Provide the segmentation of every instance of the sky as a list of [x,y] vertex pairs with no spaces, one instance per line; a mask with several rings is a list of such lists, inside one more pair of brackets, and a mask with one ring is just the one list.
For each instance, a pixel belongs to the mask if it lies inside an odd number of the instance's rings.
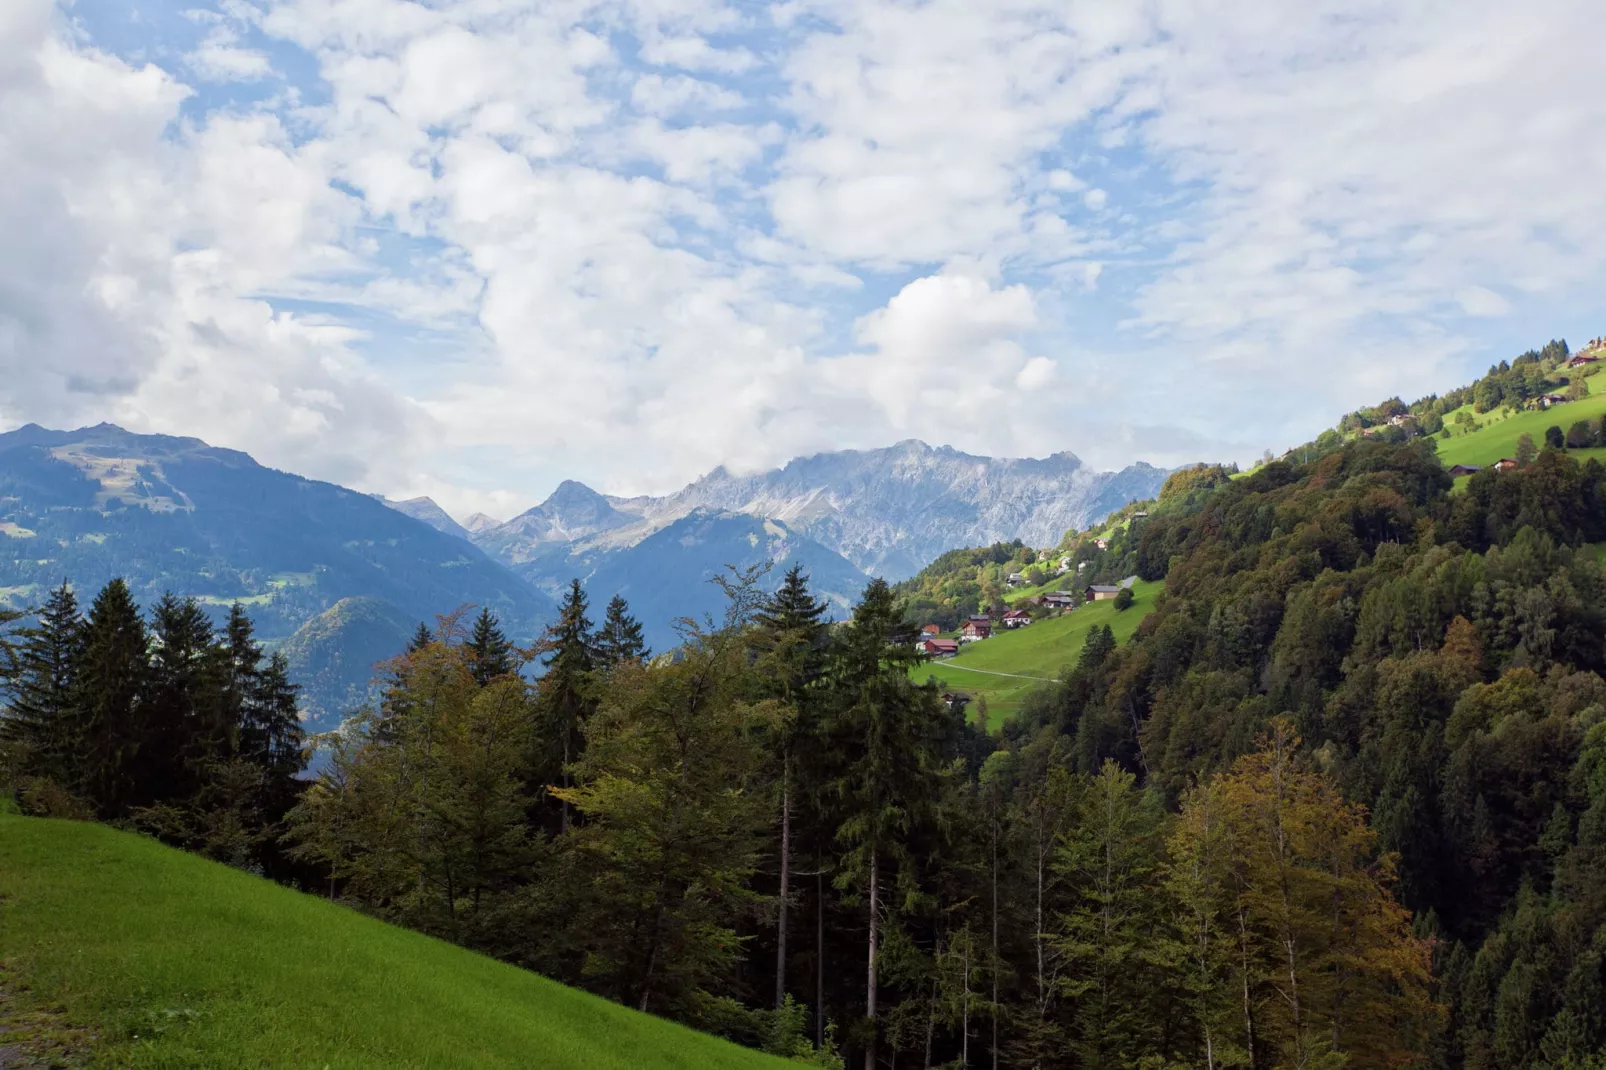
[[1291,5],[1252,0],[739,0],[5,0],[0,5],[0,428],[111,423],[246,450],[266,464],[397,498],[429,494],[453,512],[513,516],[571,477],[612,493],[665,493],[719,465],[748,472],[821,450],[878,447],[912,437],[985,455],[1040,456],[1067,449],[1098,467],[1247,459],[1308,440],[1355,406],[1443,391],[1556,336],[1576,345],[1606,332],[1606,7],[1597,0],[1311,0]]

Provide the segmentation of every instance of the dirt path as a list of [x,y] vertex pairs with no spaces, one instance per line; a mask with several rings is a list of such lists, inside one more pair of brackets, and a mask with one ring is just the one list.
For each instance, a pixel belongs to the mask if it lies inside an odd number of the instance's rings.
[[1057,683],[1058,681],[1054,679],[975,668],[950,661],[937,663],[948,668],[960,669],[966,671],[995,676],[1029,680],[1050,683]]

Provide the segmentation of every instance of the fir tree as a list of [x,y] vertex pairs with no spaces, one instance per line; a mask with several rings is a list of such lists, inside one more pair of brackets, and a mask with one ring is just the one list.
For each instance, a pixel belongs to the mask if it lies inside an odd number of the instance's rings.
[[147,674],[148,641],[145,624],[126,584],[121,578],[110,581],[95,598],[84,628],[81,667],[74,681],[74,700],[83,728],[72,781],[103,816],[120,817],[141,800],[145,785],[139,784],[135,765],[145,735],[141,722]]
[[413,636],[407,646],[405,652],[411,654],[421,651],[435,641],[435,637],[426,624],[420,622]]
[[229,745],[229,711],[225,705],[226,686],[210,620],[195,599],[180,599],[168,592],[158,602],[152,612],[151,641],[152,655],[143,698],[139,705],[139,753],[134,770],[139,804],[192,798],[204,779],[206,765],[224,756]]
[[645,660],[651,655],[644,641],[642,626],[629,612],[628,604],[622,596],[616,594],[607,605],[603,622],[595,638],[599,666],[608,671],[626,660]]
[[517,670],[517,662],[513,645],[508,641],[500,628],[496,616],[487,608],[483,608],[473,624],[469,639],[466,645],[470,668],[476,681],[482,688],[498,677],[514,674]]
[[73,786],[75,757],[81,745],[83,727],[76,702],[75,679],[83,645],[83,623],[75,594],[66,582],[52,591],[35,625],[18,631],[20,642],[9,659],[7,687],[10,708],[0,723],[0,738],[19,745],[23,772],[48,778],[65,788]]
[[863,896],[867,923],[865,1018],[869,1025],[864,1054],[865,1070],[875,1070],[880,944],[888,905],[882,894],[883,881],[895,872],[908,881],[913,860],[907,846],[915,829],[928,818],[940,793],[945,758],[940,749],[943,727],[941,704],[934,688],[913,685],[908,672],[922,657],[913,646],[914,632],[884,579],[870,582],[833,652],[829,669],[836,702],[836,731],[850,752],[835,787],[847,811],[837,837],[846,850],[838,886],[858,889]]
[[[588,603],[580,580],[574,579],[562,604],[558,621],[549,629],[545,644],[549,652],[543,663],[546,670],[540,682],[540,695],[550,732],[559,752],[558,782],[566,786],[570,783],[569,764],[580,756],[584,743],[583,728],[595,705],[593,694],[593,676],[597,662],[588,612]],[[570,806],[568,800],[560,800],[560,830],[568,831]]]

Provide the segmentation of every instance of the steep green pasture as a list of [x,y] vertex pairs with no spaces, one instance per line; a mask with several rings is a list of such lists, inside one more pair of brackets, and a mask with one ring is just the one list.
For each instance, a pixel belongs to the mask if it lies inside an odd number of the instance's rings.
[[[1589,397],[1546,410],[1518,412],[1503,419],[1486,422],[1476,430],[1444,440],[1435,440],[1440,461],[1447,467],[1459,464],[1486,465],[1515,454],[1518,440],[1522,434],[1529,434],[1538,446],[1544,446],[1544,433],[1550,426],[1560,426],[1564,432],[1578,420],[1595,420],[1606,414],[1606,376],[1595,374],[1586,379],[1592,392]],[[1580,450],[1571,452],[1580,459],[1606,451]]]
[[92,1065],[124,1067],[245,1067],[378,1068],[419,1067],[754,1068],[792,1065],[559,985],[544,978],[139,837],[93,824],[0,816],[0,986],[11,994],[0,1029],[0,1064],[8,1043],[43,1044],[49,1031],[91,1042]]
[[[1043,619],[1019,630],[999,632],[992,638],[963,646],[960,654],[953,658],[921,665],[911,670],[911,677],[919,683],[935,676],[943,688],[986,698],[991,720],[1017,713],[1027,693],[1059,677],[1064,669],[1075,662],[1090,629],[1108,624],[1119,643],[1128,640],[1140,622],[1152,609],[1164,583],[1139,581],[1134,588],[1135,601],[1129,609],[1117,613],[1112,602],[1095,602],[1055,618]],[[970,710],[973,717],[977,708],[973,701]]]

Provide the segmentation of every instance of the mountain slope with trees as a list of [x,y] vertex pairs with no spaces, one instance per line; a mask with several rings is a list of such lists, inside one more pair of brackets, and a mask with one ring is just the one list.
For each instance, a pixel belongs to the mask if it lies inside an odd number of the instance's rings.
[[548,621],[554,604],[469,544],[398,512],[366,494],[262,467],[245,454],[209,446],[196,439],[132,434],[105,424],[64,433],[31,425],[0,436],[0,590],[14,608],[36,602],[68,576],[89,591],[122,577],[139,603],[150,605],[165,590],[201,599],[218,619],[235,600],[250,606],[258,628],[265,637],[282,639],[344,597],[380,598],[420,621],[467,603],[489,605],[518,634],[534,637]]

